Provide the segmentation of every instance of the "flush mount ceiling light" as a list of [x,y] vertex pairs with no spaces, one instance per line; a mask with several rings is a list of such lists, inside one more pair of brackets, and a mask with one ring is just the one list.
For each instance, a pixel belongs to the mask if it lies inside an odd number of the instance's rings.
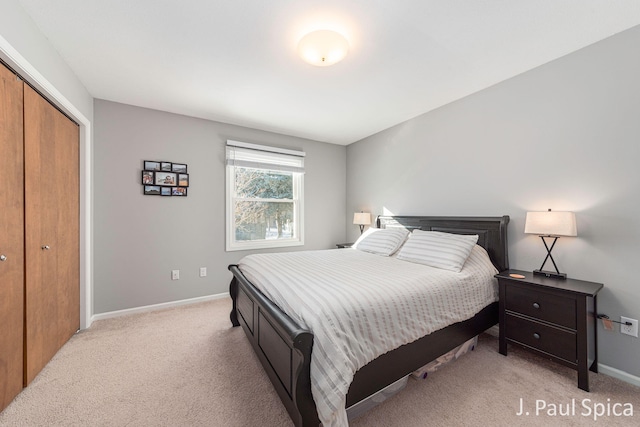
[[349,47],[347,40],[343,35],[331,30],[318,30],[307,34],[301,39],[298,45],[298,54],[307,62],[316,66],[327,66],[332,65],[342,60],[347,54]]

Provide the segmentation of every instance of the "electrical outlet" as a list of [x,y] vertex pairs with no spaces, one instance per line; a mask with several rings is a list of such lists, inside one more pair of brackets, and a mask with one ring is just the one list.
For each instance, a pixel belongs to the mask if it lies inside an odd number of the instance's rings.
[[179,280],[180,276],[179,274],[179,270],[172,270],[172,277],[171,275],[172,280]]
[[[637,338],[638,336],[638,321],[637,319],[633,319],[621,316],[621,327],[620,331],[621,333],[633,336]],[[624,323],[628,322],[632,324],[631,325],[627,325]]]
[[207,268],[205,267],[201,267],[200,270],[200,277],[206,277],[207,275]]

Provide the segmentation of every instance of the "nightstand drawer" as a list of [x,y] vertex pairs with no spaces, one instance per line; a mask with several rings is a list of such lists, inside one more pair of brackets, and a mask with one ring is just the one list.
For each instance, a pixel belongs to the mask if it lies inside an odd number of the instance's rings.
[[505,319],[505,328],[506,338],[526,345],[558,357],[572,363],[576,363],[577,357],[577,352],[576,333],[549,326],[538,322],[510,314],[506,314]]
[[539,288],[526,288],[510,284],[505,288],[506,292],[505,309],[569,328],[576,329],[576,300],[572,298],[541,292]]

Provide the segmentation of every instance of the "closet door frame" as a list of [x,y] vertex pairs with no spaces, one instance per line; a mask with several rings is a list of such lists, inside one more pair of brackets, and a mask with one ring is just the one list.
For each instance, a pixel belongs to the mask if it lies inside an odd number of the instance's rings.
[[[93,314],[93,249],[92,228],[93,224],[92,211],[92,165],[93,149],[92,122],[36,68],[2,37],[0,37],[0,59],[16,72],[27,82],[63,111],[80,126],[80,238],[80,329],[85,329],[91,326]],[[61,84],[64,88],[64,82],[57,82]]]

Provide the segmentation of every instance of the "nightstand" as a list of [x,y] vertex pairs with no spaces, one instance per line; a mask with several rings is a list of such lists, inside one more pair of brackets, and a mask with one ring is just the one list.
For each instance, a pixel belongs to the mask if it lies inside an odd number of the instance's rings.
[[354,243],[338,243],[340,244],[336,244],[337,248],[350,248],[352,247]]
[[[598,373],[597,360],[597,338],[596,327],[597,293],[603,288],[604,284],[572,279],[556,279],[534,275],[530,272],[515,270],[508,270],[495,275],[499,283],[499,352],[507,356],[507,343],[516,344],[577,370],[578,374],[578,388],[589,392],[588,370]],[[525,278],[512,278],[510,274],[521,275]]]

